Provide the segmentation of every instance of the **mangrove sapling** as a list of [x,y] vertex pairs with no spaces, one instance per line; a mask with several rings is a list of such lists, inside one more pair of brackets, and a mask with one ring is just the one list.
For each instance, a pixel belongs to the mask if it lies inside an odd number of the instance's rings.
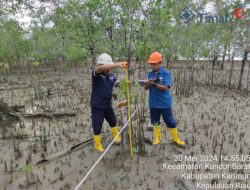
[[143,154],[144,152],[145,154],[145,147],[144,134],[143,125],[144,121],[145,105],[145,93],[142,92],[141,88],[138,83],[136,83],[132,86],[134,86],[134,94],[133,99],[135,107],[138,111],[136,116],[137,126],[135,130],[135,136],[137,137],[135,143],[136,141],[136,145],[134,146],[138,147],[139,150],[138,151]]
[[26,180],[27,184],[30,184],[31,180],[30,182],[31,173],[33,172],[33,168],[31,164],[30,164],[28,160],[26,160],[26,163],[24,167],[24,171],[26,175]]
[[[126,87],[127,83],[126,83],[125,79],[121,79],[120,82],[118,94],[119,99],[118,100],[118,101],[123,100],[126,98],[127,91]],[[124,130],[121,135],[122,139],[121,143],[121,147],[122,155],[124,155],[124,143],[128,142],[128,138],[127,140],[128,135],[127,131],[129,130]],[[123,109],[120,108],[120,120],[119,118],[120,123],[119,123],[121,127],[123,124],[123,119],[124,121],[123,114]],[[125,136],[126,138],[126,139],[124,138]],[[122,157],[123,159],[123,156]]]
[[7,161],[4,161],[4,166],[5,170],[3,171],[8,172],[7,163]]

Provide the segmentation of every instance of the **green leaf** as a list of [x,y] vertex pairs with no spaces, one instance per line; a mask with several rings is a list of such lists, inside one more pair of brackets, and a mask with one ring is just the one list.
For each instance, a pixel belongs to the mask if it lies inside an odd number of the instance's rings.
[[32,62],[32,65],[35,66],[39,66],[40,64],[40,62],[39,61],[36,61]]
[[30,164],[26,164],[24,167],[24,172],[27,173],[31,173],[33,169],[32,165]]

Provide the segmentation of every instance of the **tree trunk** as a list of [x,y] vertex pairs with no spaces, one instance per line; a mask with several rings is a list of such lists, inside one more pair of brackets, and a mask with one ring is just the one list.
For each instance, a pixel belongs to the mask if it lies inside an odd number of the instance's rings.
[[224,49],[224,51],[221,64],[220,67],[221,70],[224,70],[224,66],[226,54],[227,50],[227,46],[225,44]]
[[249,59],[248,65],[248,69],[247,82],[247,91],[249,89],[249,85],[250,73],[250,61]]
[[194,82],[194,76],[195,72],[194,71],[195,61],[196,63],[195,58],[191,59],[194,60],[192,62],[191,75],[191,82],[192,86]]
[[89,47],[91,58],[92,56],[92,64],[94,68],[96,65],[95,60],[96,62],[96,57],[94,56],[94,52],[95,48],[94,45]]
[[234,68],[234,60],[235,52],[233,52],[231,60],[231,65],[229,79],[228,86],[231,86],[232,77]]
[[63,50],[62,61],[64,65],[65,62],[65,36],[63,35],[61,35],[62,43],[62,52]]
[[212,62],[212,72],[211,83],[213,86],[214,80],[214,72],[215,64],[218,58],[217,56],[214,56],[214,58]]
[[244,52],[241,68],[239,80],[238,89],[241,89],[242,87],[242,83],[243,79],[244,71],[245,64],[247,60],[248,52],[246,49]]

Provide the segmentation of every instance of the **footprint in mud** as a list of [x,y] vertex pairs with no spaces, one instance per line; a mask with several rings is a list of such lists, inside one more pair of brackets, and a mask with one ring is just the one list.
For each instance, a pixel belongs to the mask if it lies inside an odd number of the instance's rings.
[[186,185],[184,181],[180,178],[179,177],[175,177],[174,181],[175,185],[176,188],[180,190],[189,190],[189,189]]
[[124,175],[120,178],[121,186],[123,189],[128,189],[129,187],[129,178],[127,174]]

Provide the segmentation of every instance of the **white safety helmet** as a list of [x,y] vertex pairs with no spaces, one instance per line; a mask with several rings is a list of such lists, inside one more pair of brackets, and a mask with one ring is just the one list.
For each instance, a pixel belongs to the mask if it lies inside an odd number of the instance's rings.
[[105,53],[101,54],[97,59],[97,64],[114,64],[112,60],[112,58],[109,54]]

